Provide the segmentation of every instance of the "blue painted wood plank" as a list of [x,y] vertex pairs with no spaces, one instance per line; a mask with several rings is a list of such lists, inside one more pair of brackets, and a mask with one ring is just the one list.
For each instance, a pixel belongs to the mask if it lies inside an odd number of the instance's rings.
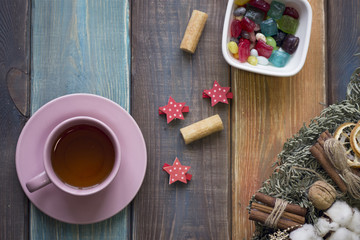
[[[129,3],[125,0],[108,0],[104,1],[92,0],[32,0],[32,61],[31,113],[33,113],[43,105],[54,98],[67,94],[81,92],[97,94],[108,98],[119,104],[128,111],[130,110],[130,40],[129,31]],[[78,225],[66,224],[53,219],[44,214],[32,205],[30,213],[30,237],[35,240],[42,239],[124,239],[129,238],[130,228],[130,212],[129,207],[108,220],[99,223],[88,225]]]

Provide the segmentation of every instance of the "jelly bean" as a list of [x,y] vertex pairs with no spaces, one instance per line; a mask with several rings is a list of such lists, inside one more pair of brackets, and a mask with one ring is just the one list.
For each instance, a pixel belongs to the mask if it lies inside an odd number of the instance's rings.
[[258,60],[256,56],[249,56],[247,60],[248,63],[255,66],[258,64]]
[[237,53],[235,54],[233,54],[233,55],[235,59],[239,59],[239,54]]
[[256,36],[256,40],[259,40],[257,41],[261,40],[265,42],[266,42],[266,38],[264,34],[260,33],[257,33]]
[[246,62],[248,57],[250,56],[250,41],[246,39],[240,39],[240,41],[238,47],[239,60],[242,62]]
[[255,48],[258,52],[259,56],[263,56],[267,58],[269,58],[271,56],[273,49],[273,47],[266,44],[265,42],[261,41],[257,41],[257,45],[256,43]]
[[270,10],[269,10],[267,15],[276,20],[280,19],[282,16],[285,9],[285,4],[282,3],[277,1],[272,1],[270,6]]
[[290,35],[287,35],[283,42],[282,46],[281,46],[284,51],[290,54],[292,54],[297,50],[299,43],[299,38],[293,35],[289,34]]
[[257,24],[259,24],[263,21],[265,13],[259,9],[251,6],[248,6],[246,12],[245,17],[246,17],[253,21]]
[[287,15],[283,15],[278,21],[278,25],[279,29],[286,33],[291,34],[295,34],[298,26],[299,22],[298,20],[292,17]]
[[293,17],[294,19],[298,19],[299,18],[299,14],[295,8],[290,7],[286,7],[284,11],[283,15],[287,15]]
[[233,14],[235,17],[244,16],[246,12],[246,9],[243,7],[240,7],[236,8],[233,12]]
[[248,32],[252,32],[253,31],[255,27],[255,23],[253,21],[246,17],[244,17],[241,21],[241,25],[243,29],[244,29]]
[[227,45],[230,52],[234,54],[238,53],[238,44],[237,46],[236,42],[232,42],[232,41],[227,44]]
[[252,56],[258,57],[258,53],[256,49],[251,49],[250,54]]
[[260,24],[261,28],[261,32],[266,36],[272,36],[277,34],[278,32],[277,24],[275,20],[271,18],[269,19],[261,22],[263,23]]
[[263,65],[268,65],[269,62],[268,59],[262,56],[258,56],[257,58],[258,60],[258,64]]
[[255,7],[265,12],[266,13],[268,12],[270,8],[270,4],[268,3],[264,0],[251,0],[249,3],[250,5]]
[[270,61],[274,66],[279,67],[284,67],[288,61],[290,57],[290,55],[288,53],[277,50],[278,51],[274,51],[274,52],[269,59],[269,63]]
[[242,29],[241,25],[241,21],[235,19],[235,20],[232,21],[231,26],[231,36],[236,38],[239,37],[240,34]]
[[250,0],[234,0],[234,3],[240,6],[247,4]]
[[274,49],[276,46],[276,42],[274,38],[272,37],[266,37],[266,44],[272,46]]
[[239,42],[238,38],[231,37],[230,40],[231,41],[237,43],[235,44],[239,44]]

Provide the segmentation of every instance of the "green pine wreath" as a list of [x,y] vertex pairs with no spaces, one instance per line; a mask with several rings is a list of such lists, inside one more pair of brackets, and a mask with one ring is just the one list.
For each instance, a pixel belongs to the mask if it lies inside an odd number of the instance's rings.
[[[357,68],[351,76],[347,89],[347,99],[335,104],[329,106],[322,111],[320,115],[311,120],[308,126],[303,126],[296,135],[286,141],[281,152],[278,156],[278,161],[275,163],[276,167],[269,179],[264,182],[258,191],[276,198],[280,198],[309,209],[306,218],[306,223],[314,224],[322,212],[316,210],[308,199],[307,194],[311,185],[319,179],[319,175],[338,190],[340,192],[336,185],[309,151],[310,147],[316,142],[320,134],[327,130],[333,134],[337,127],[345,122],[352,122],[357,123],[360,119],[360,68]],[[269,239],[269,234],[275,231],[256,222],[256,229],[253,238],[255,240],[262,240]],[[360,201],[353,198],[347,194],[342,194],[337,198],[347,202],[349,205],[359,207]],[[250,204],[255,200],[252,197]]]

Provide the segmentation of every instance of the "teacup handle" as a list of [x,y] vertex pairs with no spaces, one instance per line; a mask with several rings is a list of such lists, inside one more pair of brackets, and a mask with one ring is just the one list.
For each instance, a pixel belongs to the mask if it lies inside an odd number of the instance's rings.
[[29,180],[26,184],[26,186],[30,193],[31,193],[38,190],[52,182],[45,171],[43,172]]

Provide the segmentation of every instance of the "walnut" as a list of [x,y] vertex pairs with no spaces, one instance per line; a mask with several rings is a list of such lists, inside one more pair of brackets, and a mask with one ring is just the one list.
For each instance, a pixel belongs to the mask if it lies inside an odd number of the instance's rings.
[[336,198],[336,191],[333,186],[323,181],[317,181],[310,187],[308,195],[309,200],[310,200],[316,209],[321,210],[325,210],[329,208],[334,202]]

